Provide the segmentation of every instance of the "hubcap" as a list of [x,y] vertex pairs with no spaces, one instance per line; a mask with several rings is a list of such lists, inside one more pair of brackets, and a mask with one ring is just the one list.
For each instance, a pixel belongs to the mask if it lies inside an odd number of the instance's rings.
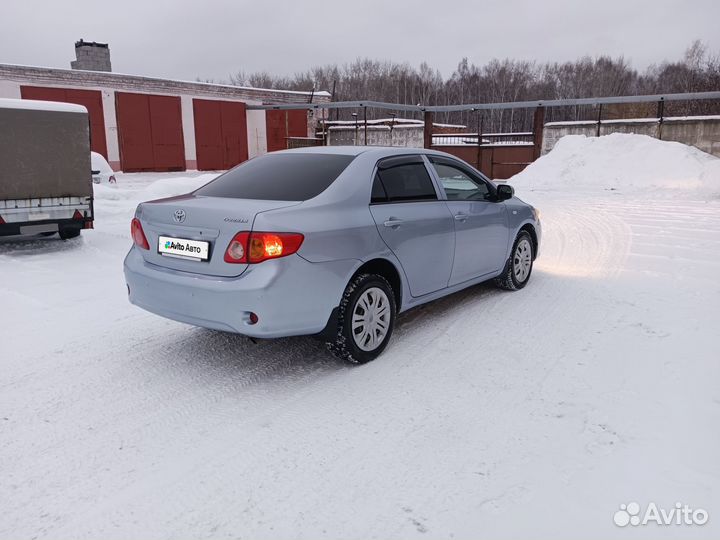
[[518,244],[513,255],[513,270],[516,280],[521,283],[527,279],[530,273],[532,261],[532,248],[529,241],[524,237]]
[[382,289],[375,287],[371,287],[362,293],[355,305],[352,317],[352,332],[355,343],[362,351],[372,351],[379,347],[383,342],[388,332],[390,321],[390,303],[388,297]]

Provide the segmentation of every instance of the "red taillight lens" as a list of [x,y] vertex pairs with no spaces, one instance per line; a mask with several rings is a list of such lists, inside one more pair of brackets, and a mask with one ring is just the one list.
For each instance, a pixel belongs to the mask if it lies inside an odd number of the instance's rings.
[[258,263],[265,260],[287,256],[297,252],[305,237],[298,233],[242,232],[235,235],[228,246],[224,258],[225,262],[232,263]]
[[6,223],[2,217],[1,215],[0,217],[0,224],[4,224]]
[[84,219],[84,215],[78,210],[76,209],[72,217],[73,220],[80,220]]
[[224,257],[224,261],[228,263],[247,263],[247,248],[249,233],[247,232],[240,232],[235,235],[227,247]]
[[269,259],[290,255],[298,251],[304,239],[303,234],[293,233],[282,233],[254,232],[250,234],[249,255],[249,263],[257,263]]
[[131,235],[135,244],[142,249],[149,250],[149,245],[145,235],[140,221],[136,218],[134,218],[131,223]]

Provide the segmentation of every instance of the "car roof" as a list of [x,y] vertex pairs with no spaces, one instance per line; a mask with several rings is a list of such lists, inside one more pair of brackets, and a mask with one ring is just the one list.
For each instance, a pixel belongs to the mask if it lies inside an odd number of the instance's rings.
[[381,158],[388,156],[414,154],[423,154],[448,155],[439,151],[421,148],[406,147],[368,146],[315,146],[279,151],[282,153],[323,154],[346,155],[356,156],[362,154],[373,154],[373,157]]

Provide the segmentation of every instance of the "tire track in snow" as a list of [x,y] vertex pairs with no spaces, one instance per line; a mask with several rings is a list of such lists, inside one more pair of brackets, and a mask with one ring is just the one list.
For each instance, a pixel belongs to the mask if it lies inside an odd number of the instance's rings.
[[384,537],[398,535],[466,533],[493,523],[492,516],[508,515],[551,480],[534,463],[547,466],[549,454],[563,457],[554,470],[568,480],[597,463],[593,455],[608,455],[614,448],[612,434],[624,435],[589,407],[590,389],[576,365],[594,332],[612,329],[600,302],[624,267],[632,247],[625,207],[617,201],[554,200],[544,206],[545,238],[531,284],[516,294],[481,285],[407,313],[399,322],[393,342],[379,361],[356,368],[341,367],[313,339],[297,338],[252,344],[245,338],[192,328],[110,303],[114,312],[108,321],[90,323],[91,343],[79,332],[71,335],[57,355],[47,359],[39,343],[22,357],[21,384],[10,390],[13,405],[34,396],[7,432],[1,456],[12,456],[17,488],[0,487],[0,494],[13,505],[0,521],[2,535],[83,538],[141,536],[151,538],[209,535],[291,539],[300,536]]

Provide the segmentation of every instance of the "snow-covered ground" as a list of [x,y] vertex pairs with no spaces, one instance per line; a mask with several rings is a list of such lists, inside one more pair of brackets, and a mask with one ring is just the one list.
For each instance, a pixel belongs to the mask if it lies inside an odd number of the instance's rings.
[[[530,285],[513,294],[483,284],[403,315],[386,353],[373,363],[355,368],[339,364],[311,337],[253,343],[240,336],[190,327],[145,313],[127,302],[121,262],[130,244],[129,223],[137,201],[189,190],[211,178],[200,174],[118,175],[118,186],[97,188],[96,229],[76,240],[40,239],[0,242],[0,538],[261,538],[718,538],[720,534],[720,337],[720,238],[719,161],[678,145],[627,135],[590,139],[570,137],[512,181],[519,195],[541,208],[545,237]],[[706,525],[616,527],[612,514],[630,501],[672,509],[676,501],[710,513]]]

